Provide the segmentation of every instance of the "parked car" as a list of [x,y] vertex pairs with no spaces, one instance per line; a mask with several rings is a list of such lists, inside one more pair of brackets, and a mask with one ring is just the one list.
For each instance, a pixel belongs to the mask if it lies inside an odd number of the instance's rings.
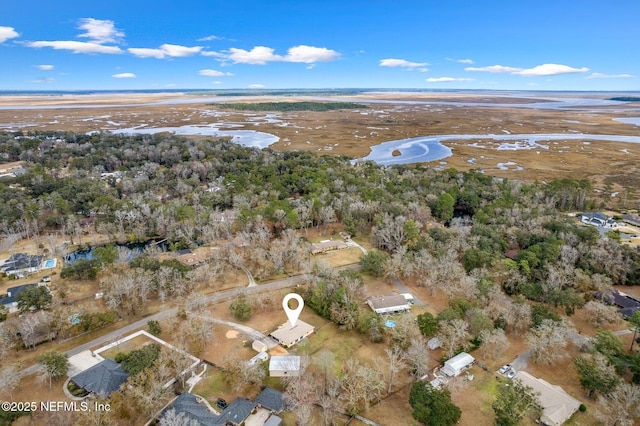
[[51,277],[47,275],[48,276],[43,276],[42,278],[42,282],[51,282]]
[[512,369],[507,373],[506,377],[509,379],[513,379],[515,377],[516,373],[517,372],[513,369]]
[[499,373],[502,374],[506,374],[511,368],[512,367],[508,364],[506,364],[499,369]]
[[217,407],[221,409],[223,409],[227,408],[228,405],[225,399],[221,398],[218,398],[216,402]]

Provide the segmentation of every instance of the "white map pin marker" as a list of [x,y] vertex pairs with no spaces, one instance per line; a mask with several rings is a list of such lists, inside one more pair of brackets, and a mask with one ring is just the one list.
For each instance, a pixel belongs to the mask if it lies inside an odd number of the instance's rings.
[[[294,327],[302,310],[304,306],[304,302],[302,298],[299,294],[291,293],[284,296],[282,304],[292,329]],[[297,299],[298,305],[295,309],[291,309],[287,303],[292,299]]]

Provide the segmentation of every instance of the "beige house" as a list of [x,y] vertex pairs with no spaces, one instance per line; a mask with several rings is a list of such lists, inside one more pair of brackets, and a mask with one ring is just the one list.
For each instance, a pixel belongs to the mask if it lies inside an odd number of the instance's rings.
[[279,342],[279,344],[286,348],[290,347],[301,341],[301,340],[310,335],[315,331],[315,327],[299,319],[296,322],[293,328],[288,321],[270,334],[270,336]]
[[345,249],[349,247],[344,241],[334,240],[325,240],[327,241],[322,241],[318,243],[312,243],[311,248],[311,254],[314,255],[326,252],[328,251]]
[[571,417],[579,408],[580,402],[568,394],[559,386],[553,385],[541,379],[535,377],[524,371],[519,371],[514,378],[521,381],[523,385],[531,387],[538,394],[538,398],[543,410],[540,420],[544,425],[553,426],[557,426],[561,425]]
[[370,306],[372,310],[378,314],[391,314],[409,311],[411,307],[405,296],[398,294],[382,296],[372,296],[367,299],[366,303]]

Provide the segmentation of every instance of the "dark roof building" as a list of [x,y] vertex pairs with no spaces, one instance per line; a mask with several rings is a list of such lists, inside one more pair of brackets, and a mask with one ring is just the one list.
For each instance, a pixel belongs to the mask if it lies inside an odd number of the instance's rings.
[[234,401],[218,415],[209,409],[208,404],[203,401],[198,396],[185,392],[178,396],[171,405],[164,410],[160,417],[163,417],[171,409],[175,410],[176,415],[182,414],[189,419],[197,421],[200,426],[238,426],[242,424],[256,408],[257,404],[243,398],[238,398]]
[[2,263],[1,267],[1,271],[9,275],[18,271],[27,270],[34,270],[39,269],[45,256],[29,255],[25,253],[16,253],[12,255]]
[[217,425],[218,416],[210,411],[206,405],[201,403],[199,397],[188,392],[184,392],[176,398],[172,404],[162,413],[160,417],[163,417],[167,411],[174,410],[177,415],[182,414],[189,419],[198,422],[201,426]]
[[611,291],[596,294],[596,297],[607,303],[617,306],[619,308],[619,312],[625,317],[629,317],[635,313],[636,311],[640,310],[640,300],[634,298],[626,294],[616,290],[609,290]]
[[240,426],[255,409],[257,405],[256,403],[243,398],[236,398],[220,415],[217,419],[215,425],[234,426]]
[[269,387],[265,387],[262,391],[256,398],[254,402],[260,406],[265,408],[275,413],[280,413],[284,410],[285,406],[284,398],[282,393]]
[[608,228],[613,228],[618,226],[617,222],[610,216],[600,212],[584,212],[576,215],[577,218],[581,220],[582,223]]
[[16,299],[17,295],[28,288],[37,286],[37,284],[25,284],[18,286],[12,287],[7,289],[7,296],[0,299],[0,304],[10,307],[16,303]]
[[106,359],[71,378],[74,383],[80,387],[103,398],[107,397],[112,393],[118,390],[122,384],[126,382],[129,374],[123,371],[121,365],[110,359]]

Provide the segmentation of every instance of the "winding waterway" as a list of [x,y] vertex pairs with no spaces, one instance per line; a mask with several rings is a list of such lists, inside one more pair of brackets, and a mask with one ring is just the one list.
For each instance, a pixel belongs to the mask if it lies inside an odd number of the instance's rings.
[[[640,143],[640,136],[603,135],[585,134],[515,134],[503,135],[481,134],[467,134],[465,135],[444,135],[419,137],[386,142],[371,147],[371,154],[358,160],[370,160],[383,165],[406,164],[435,161],[452,155],[451,149],[442,144],[441,141],[464,140],[481,140],[504,141],[495,149],[505,150],[548,149],[548,145],[540,143],[559,140],[581,140],[588,141],[593,140],[632,143]],[[400,155],[393,156],[394,151],[399,151]]]

